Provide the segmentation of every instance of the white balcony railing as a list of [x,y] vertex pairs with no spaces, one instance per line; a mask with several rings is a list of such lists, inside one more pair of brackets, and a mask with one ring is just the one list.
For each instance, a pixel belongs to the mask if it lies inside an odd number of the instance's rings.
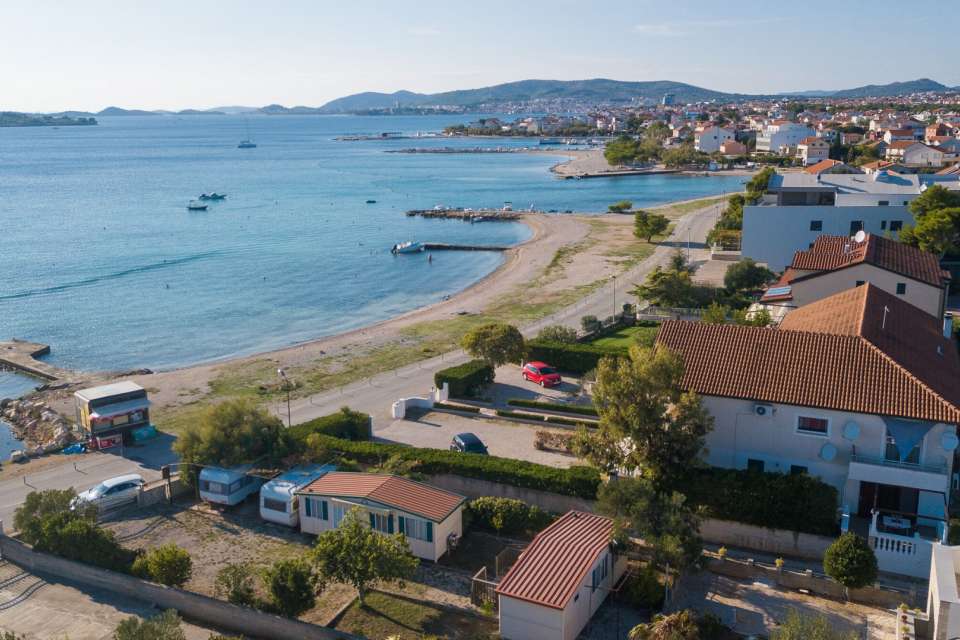
[[946,535],[945,523],[918,515],[911,519],[911,525],[899,533],[894,533],[882,524],[883,512],[874,511],[869,531],[869,543],[875,553],[880,571],[922,578],[929,577],[934,540],[921,535],[919,528],[912,523],[925,524],[928,520],[936,531],[936,537],[943,541]]

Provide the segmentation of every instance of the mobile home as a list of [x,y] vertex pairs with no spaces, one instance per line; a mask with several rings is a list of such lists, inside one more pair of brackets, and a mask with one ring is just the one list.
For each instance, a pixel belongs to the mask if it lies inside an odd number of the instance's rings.
[[253,465],[241,465],[232,468],[209,467],[202,469],[199,478],[199,493],[202,500],[213,503],[228,506],[233,506],[241,502],[260,488],[264,481],[262,478],[248,475]]
[[299,502],[296,492],[328,472],[336,469],[335,465],[302,465],[294,468],[269,481],[260,488],[260,515],[264,520],[288,526],[295,527],[299,525]]

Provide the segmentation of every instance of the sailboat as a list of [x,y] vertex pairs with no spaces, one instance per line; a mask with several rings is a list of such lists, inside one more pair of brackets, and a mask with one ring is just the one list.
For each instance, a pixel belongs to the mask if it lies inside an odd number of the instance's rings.
[[238,145],[238,148],[245,149],[255,148],[258,146],[250,138],[249,128],[249,124],[245,117],[246,134],[247,133],[246,139],[242,140]]

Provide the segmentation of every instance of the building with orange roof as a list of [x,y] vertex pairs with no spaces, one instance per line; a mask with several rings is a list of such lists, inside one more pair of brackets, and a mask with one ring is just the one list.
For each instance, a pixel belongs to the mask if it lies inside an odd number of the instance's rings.
[[849,165],[838,160],[829,159],[829,158],[805,167],[803,171],[811,175],[828,174],[859,174],[864,173],[859,168]]
[[698,393],[715,422],[706,442],[706,461],[712,466],[784,473],[807,473],[838,489],[839,509],[852,517],[851,527],[870,539],[882,571],[925,578],[930,567],[932,543],[946,540],[947,508],[960,413],[960,361],[954,341],[944,335],[942,322],[899,297],[869,283],[835,294],[791,312],[777,328],[667,321],[662,324],[655,343],[679,354],[684,362],[683,388]]
[[462,535],[462,513],[465,500],[463,496],[399,476],[353,472],[328,472],[295,492],[300,497],[299,514],[301,531],[316,535],[336,528],[349,510],[359,509],[372,528],[385,534],[402,533],[406,538],[412,553],[418,557],[434,561],[443,556]]
[[826,139],[815,136],[808,136],[800,141],[796,146],[796,156],[805,165],[813,165],[829,158],[829,154],[830,144]]

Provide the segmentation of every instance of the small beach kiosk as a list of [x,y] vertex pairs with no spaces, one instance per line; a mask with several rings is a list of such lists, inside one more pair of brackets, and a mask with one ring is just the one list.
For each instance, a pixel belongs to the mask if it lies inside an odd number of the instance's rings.
[[111,384],[75,391],[76,416],[78,428],[102,448],[134,440],[134,431],[151,430],[149,411],[150,402],[145,389],[130,380]]
[[295,527],[299,526],[299,501],[295,493],[328,472],[336,470],[336,465],[302,465],[285,472],[269,481],[260,488],[260,512],[261,518],[267,521],[288,526]]

